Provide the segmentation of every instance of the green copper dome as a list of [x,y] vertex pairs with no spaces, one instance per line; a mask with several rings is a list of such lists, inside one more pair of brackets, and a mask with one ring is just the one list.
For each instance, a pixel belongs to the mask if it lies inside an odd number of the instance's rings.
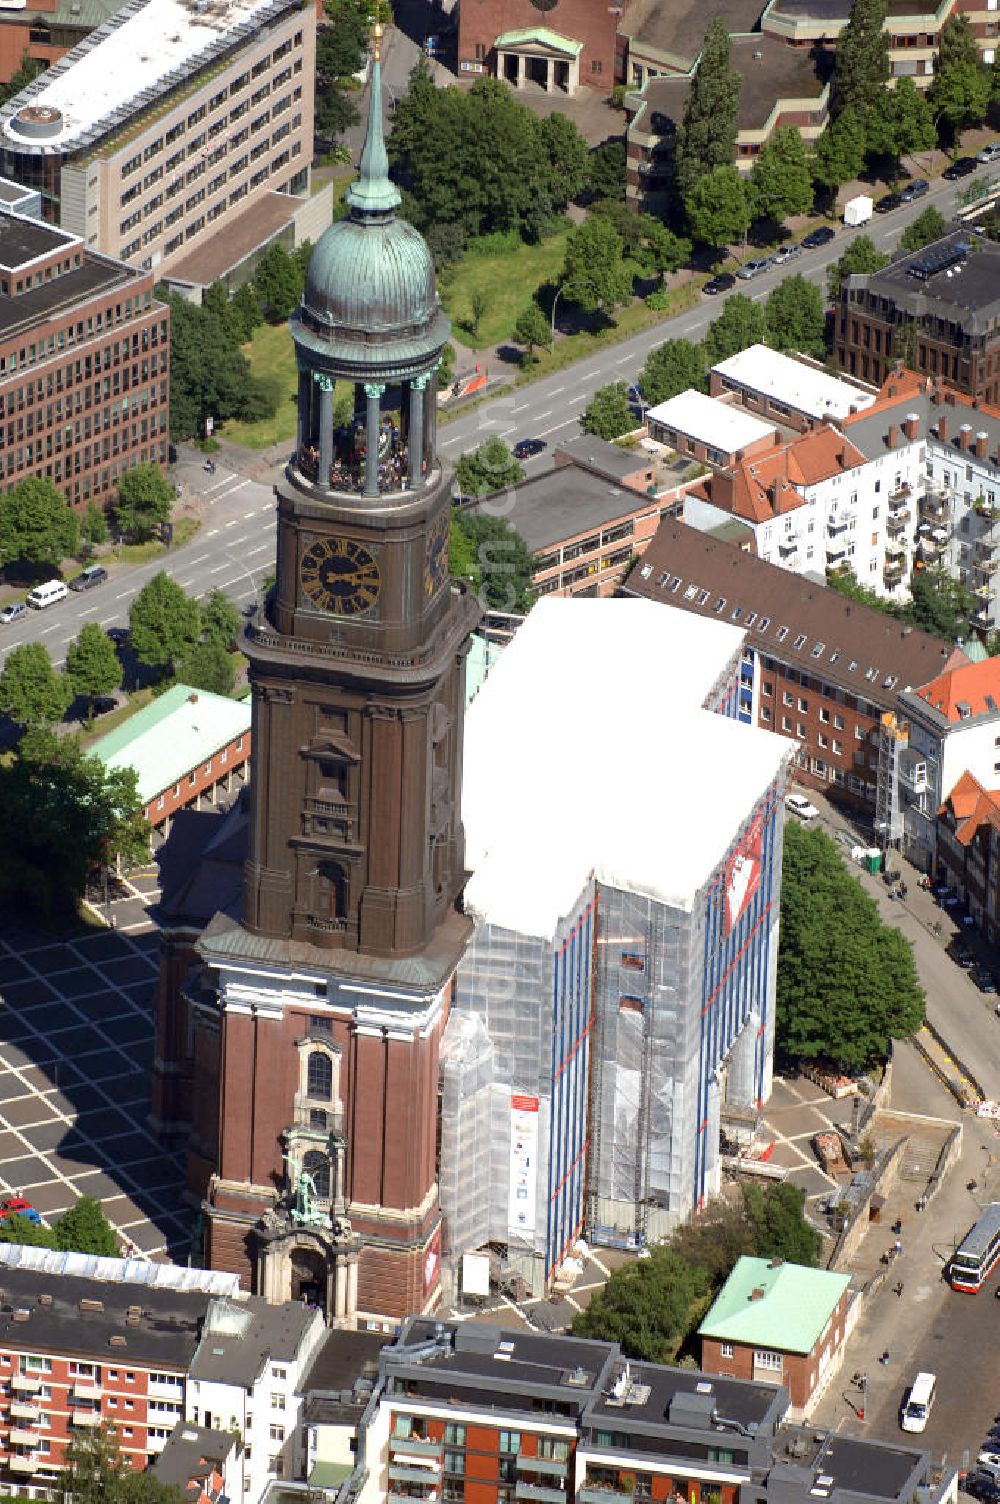
[[383,138],[380,63],[376,55],[372,68],[368,126],[358,179],[347,192],[349,216],[327,228],[311,254],[301,308],[292,319],[293,337],[315,359],[334,368],[345,364],[373,373],[384,365],[412,367],[436,357],[447,338],[450,327],[439,308],[432,257],[422,236],[408,223],[395,217],[401,196],[388,175],[388,162]]

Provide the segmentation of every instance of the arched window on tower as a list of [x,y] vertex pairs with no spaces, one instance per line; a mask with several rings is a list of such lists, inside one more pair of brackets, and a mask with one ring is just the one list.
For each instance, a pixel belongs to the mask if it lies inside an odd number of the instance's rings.
[[313,1051],[308,1057],[307,1078],[307,1095],[311,1098],[328,1101],[332,1096],[333,1068],[330,1056],[321,1051]]
[[302,1170],[311,1176],[315,1185],[317,1197],[321,1200],[330,1201],[331,1177],[330,1161],[327,1155],[317,1150],[310,1150],[304,1156],[302,1162]]

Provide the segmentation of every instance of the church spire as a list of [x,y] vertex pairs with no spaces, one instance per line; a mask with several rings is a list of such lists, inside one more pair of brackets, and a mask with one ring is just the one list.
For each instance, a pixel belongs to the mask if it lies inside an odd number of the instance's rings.
[[373,32],[372,65],[367,133],[360,160],[359,177],[348,190],[346,200],[356,218],[363,218],[368,214],[381,216],[389,214],[401,204],[401,196],[388,176],[388,162],[383,133],[380,47],[383,30],[381,24],[376,22]]

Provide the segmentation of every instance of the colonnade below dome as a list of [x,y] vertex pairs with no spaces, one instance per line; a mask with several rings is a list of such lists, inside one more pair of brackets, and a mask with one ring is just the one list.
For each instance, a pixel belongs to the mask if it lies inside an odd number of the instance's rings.
[[355,382],[351,418],[346,422],[336,423],[334,396],[337,377],[299,366],[296,467],[305,479],[321,489],[373,497],[416,489],[424,484],[436,465],[437,385],[436,371],[430,370],[401,383]]

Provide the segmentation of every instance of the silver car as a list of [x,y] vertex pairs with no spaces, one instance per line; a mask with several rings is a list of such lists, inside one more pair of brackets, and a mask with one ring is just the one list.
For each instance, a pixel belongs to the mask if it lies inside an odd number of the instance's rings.
[[738,277],[744,280],[751,280],[766,270],[772,263],[770,258],[749,260],[738,271]]

